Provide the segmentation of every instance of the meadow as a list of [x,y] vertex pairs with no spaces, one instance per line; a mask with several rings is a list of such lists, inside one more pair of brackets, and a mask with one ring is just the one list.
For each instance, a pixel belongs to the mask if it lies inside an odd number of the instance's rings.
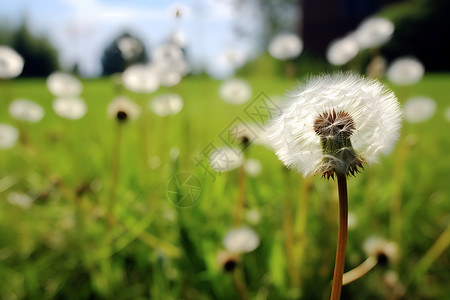
[[[245,122],[254,123],[245,112],[249,104],[232,105],[221,100],[218,93],[220,81],[201,76],[189,76],[175,87],[161,88],[153,94],[145,95],[119,90],[109,78],[83,80],[83,97],[89,112],[80,120],[63,119],[54,113],[51,106],[54,98],[47,89],[44,79],[18,79],[0,82],[0,121],[19,128],[20,140],[13,148],[0,151],[0,299],[234,299],[247,297],[253,299],[328,299],[331,287],[337,227],[337,191],[333,180],[324,180],[318,175],[308,178],[285,168],[270,148],[254,143],[246,151],[246,156],[261,161],[261,174],[247,175],[242,183],[240,169],[209,175],[196,161],[208,145],[225,146],[220,135],[238,117]],[[354,178],[349,179],[349,211],[353,218],[348,237],[346,272],[366,260],[363,244],[369,237],[378,236],[395,243],[398,248],[397,259],[386,266],[377,266],[365,276],[343,288],[342,299],[450,299],[450,253],[447,248],[450,242],[450,155],[449,123],[443,112],[450,104],[448,92],[450,74],[426,74],[420,82],[408,89],[387,83],[403,103],[411,96],[426,96],[436,101],[437,109],[432,119],[419,123],[403,123],[400,139],[390,155],[382,157],[379,164],[368,166]],[[217,257],[227,232],[236,225],[234,218],[237,200],[242,190],[246,194],[241,223],[249,226],[259,235],[260,245],[255,251],[239,256],[236,271],[226,273]],[[295,86],[295,80],[263,74],[246,79],[252,87],[254,100],[261,92],[277,105],[284,93]],[[201,195],[193,205],[177,205],[169,199],[170,183],[178,173],[194,174],[199,180]],[[107,105],[121,92],[145,108],[140,118],[121,125],[107,115]],[[8,114],[8,102],[18,98],[33,100],[45,109],[45,117],[38,124],[13,120]],[[149,110],[149,101],[163,92],[179,93],[185,102],[181,113],[161,118]],[[28,194],[34,201],[26,208],[6,200],[11,192]],[[293,230],[293,254],[286,253],[290,230]]]

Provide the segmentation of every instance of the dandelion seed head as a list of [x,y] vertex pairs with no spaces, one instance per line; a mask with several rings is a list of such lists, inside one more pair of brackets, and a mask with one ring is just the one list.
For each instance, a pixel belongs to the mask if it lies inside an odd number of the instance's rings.
[[301,39],[297,35],[290,33],[280,33],[272,39],[270,43],[268,49],[270,55],[275,58],[281,60],[285,60],[294,58],[300,55],[303,49],[303,43]]
[[46,82],[48,90],[56,97],[76,97],[80,95],[82,91],[82,84],[77,78],[72,75],[66,73],[60,72],[55,72],[50,74]]
[[223,243],[226,249],[231,252],[236,253],[246,253],[254,251],[258,247],[260,243],[260,239],[258,235],[251,228],[247,227],[239,227],[241,228],[236,228],[229,231],[223,239]]
[[52,106],[55,113],[64,118],[75,120],[82,118],[87,112],[87,108],[86,104],[83,99],[75,97],[62,97],[54,100]]
[[126,60],[131,60],[141,53],[143,50],[143,46],[140,41],[133,37],[123,37],[118,41],[117,45],[121,53],[122,57]]
[[123,122],[127,120],[133,120],[138,118],[141,112],[140,106],[135,103],[128,98],[123,96],[119,96],[114,99],[108,106],[107,110],[108,114],[111,118],[116,118],[119,122]]
[[218,252],[217,256],[217,260],[218,264],[223,270],[227,272],[231,272],[235,269],[239,262],[237,254],[226,250],[222,250]]
[[398,257],[398,246],[394,242],[388,241],[382,238],[378,237],[369,237],[364,243],[363,248],[367,255],[377,258],[377,260],[380,265],[387,266],[391,262],[395,262]]
[[239,149],[231,147],[222,147],[216,149],[210,154],[209,159],[209,163],[211,168],[215,171],[220,173],[224,172],[228,172],[238,168],[243,164],[244,160],[242,153]]
[[174,115],[178,113],[182,110],[184,104],[182,98],[177,94],[163,94],[153,99],[150,105],[151,110],[156,114],[163,117],[170,115]]
[[247,159],[244,163],[244,168],[247,175],[254,177],[259,176],[262,170],[262,165],[260,161],[256,159]]
[[359,51],[359,46],[355,39],[351,36],[348,36],[341,39],[336,40],[330,44],[329,48],[328,48],[326,56],[328,61],[332,64],[338,66],[343,65],[355,58]]
[[226,81],[220,86],[219,91],[219,96],[226,102],[233,104],[242,104],[246,102],[251,98],[252,94],[252,90],[250,86],[246,81],[241,79],[234,78]]
[[17,77],[21,74],[23,70],[24,62],[23,58],[13,49],[7,46],[0,46],[0,79],[9,79]]
[[122,80],[125,87],[129,90],[136,93],[151,93],[157,90],[160,84],[158,76],[156,70],[150,65],[137,64],[129,67],[125,70],[122,76]]
[[361,48],[366,48],[379,47],[385,43],[391,38],[394,31],[394,24],[390,20],[380,17],[372,17],[363,21],[358,27],[354,34],[356,40]]
[[268,136],[279,159],[288,167],[294,168],[306,175],[313,174],[320,172],[325,176],[332,176],[335,171],[354,174],[363,163],[371,163],[376,162],[380,153],[387,154],[392,150],[394,143],[398,138],[401,124],[401,114],[399,104],[394,94],[378,81],[350,73],[334,73],[336,74],[312,77],[303,85],[290,93],[281,113],[270,122],[267,130]]
[[16,119],[35,123],[40,121],[44,116],[45,112],[43,108],[39,105],[29,100],[23,99],[17,99],[12,102],[9,106],[9,112],[12,117]]
[[423,122],[431,118],[434,114],[436,110],[436,105],[435,101],[429,98],[421,97],[417,97],[408,99],[403,107],[403,111],[406,122],[415,123]]
[[14,146],[18,140],[19,134],[18,130],[14,127],[7,124],[0,124],[0,149],[8,149]]
[[34,203],[34,199],[29,195],[25,193],[21,192],[16,192],[14,191],[7,194],[7,200],[10,204],[18,206],[22,208],[23,209],[30,209]]
[[417,59],[410,57],[402,57],[404,58],[399,58],[393,61],[389,67],[387,71],[387,76],[390,81],[398,85],[411,85],[417,83],[423,76],[425,71],[424,67]]

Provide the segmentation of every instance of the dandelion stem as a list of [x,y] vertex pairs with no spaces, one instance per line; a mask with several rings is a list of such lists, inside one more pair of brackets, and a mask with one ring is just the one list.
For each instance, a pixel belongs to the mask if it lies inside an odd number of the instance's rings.
[[113,223],[113,213],[115,201],[115,197],[116,187],[118,179],[119,170],[120,154],[120,149],[122,128],[122,124],[118,123],[116,129],[114,138],[112,158],[111,167],[111,183],[109,197],[108,201],[107,216],[108,226],[111,227]]
[[143,164],[146,172],[148,170],[149,162],[148,144],[149,140],[148,135],[149,137],[148,128],[148,110],[146,104],[145,98],[145,94],[141,96],[142,117],[141,115],[140,122],[140,131],[141,129],[140,135],[140,139],[142,150]]
[[290,184],[290,177],[288,172],[285,172],[286,176],[285,180],[287,185],[285,198],[284,200],[283,221],[283,225],[285,236],[285,243],[288,273],[290,278],[291,283],[296,287],[299,287],[299,277],[295,262],[294,245],[294,234],[293,217],[292,213],[293,209]]
[[362,277],[365,275],[377,265],[377,258],[373,256],[369,256],[365,261],[355,268],[347,272],[343,275],[343,285],[346,285],[353,282]]
[[245,172],[244,165],[241,165],[239,169],[238,178],[238,194],[237,201],[234,214],[234,225],[237,226],[242,222],[242,217],[245,204],[245,200],[246,180],[245,181],[246,176]]
[[348,199],[347,188],[346,175],[342,173],[338,173],[337,176],[338,185],[339,203],[339,216],[338,235],[336,255],[335,266],[334,270],[332,290],[331,295],[331,300],[339,300],[341,294],[343,277],[345,262],[345,257],[347,242],[347,232],[348,210]]
[[236,268],[233,273],[234,283],[242,300],[246,300],[249,299],[248,296],[247,289],[245,283],[242,278],[242,273],[241,268]]

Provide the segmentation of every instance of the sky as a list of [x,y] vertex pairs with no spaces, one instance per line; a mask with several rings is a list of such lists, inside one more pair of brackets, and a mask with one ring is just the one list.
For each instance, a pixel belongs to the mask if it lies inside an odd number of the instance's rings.
[[[232,75],[232,68],[224,63],[223,59],[219,59],[225,50],[233,49],[242,52],[246,58],[254,56],[259,52],[257,36],[261,34],[260,17],[251,1],[247,1],[238,15],[232,3],[239,0],[187,0],[181,1],[165,0],[19,0],[0,0],[0,25],[18,26],[25,16],[33,34],[48,37],[60,54],[60,61],[63,68],[70,69],[77,61],[83,76],[97,76],[101,71],[100,59],[106,46],[122,33],[127,31],[139,37],[150,51],[168,40],[175,27],[184,34],[186,41],[186,51],[189,62],[196,68],[204,68],[213,76],[221,78]],[[248,32],[252,32],[254,36],[242,38],[233,30],[236,24],[244,26]],[[182,12],[182,18],[177,22],[175,18],[176,8]]]

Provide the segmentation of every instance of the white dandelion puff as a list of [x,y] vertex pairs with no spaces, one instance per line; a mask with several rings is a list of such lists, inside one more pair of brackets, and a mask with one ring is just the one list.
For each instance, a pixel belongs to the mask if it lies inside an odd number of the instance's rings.
[[417,97],[415,98],[411,98],[404,104],[403,109],[404,116],[405,120],[411,123],[417,123],[425,121],[431,118],[434,114],[436,110],[436,104],[433,99],[421,97]]
[[235,148],[227,147],[216,148],[210,155],[209,158],[209,163],[212,169],[217,172],[221,173],[222,172],[227,172],[236,169],[242,165],[244,158],[241,151]]
[[24,65],[24,61],[22,57],[13,49],[9,47],[5,46],[0,46],[0,78],[5,79],[9,79],[17,77],[22,73]]
[[19,135],[19,134],[18,130],[14,127],[7,124],[0,124],[0,149],[7,149],[13,147],[16,143],[18,139]]
[[48,76],[46,83],[48,89],[55,97],[76,97],[80,95],[82,91],[82,84],[77,78],[72,75],[66,73],[60,72],[55,72]]
[[303,49],[303,43],[301,39],[297,35],[290,33],[281,33],[274,37],[269,44],[268,50],[271,56],[277,59],[281,60],[285,60],[294,58],[300,55]]
[[354,58],[355,58],[359,51],[359,46],[355,39],[351,35],[343,38],[336,40],[330,44],[326,55],[328,60],[331,64],[339,66],[345,64]]
[[401,114],[399,104],[394,94],[378,81],[349,73],[335,73],[337,74],[312,77],[303,85],[289,94],[289,99],[279,115],[272,120],[268,129],[268,136],[279,159],[288,167],[294,168],[306,175],[321,172],[323,176],[331,177],[334,173],[353,174],[364,163],[375,163],[380,153],[389,153],[398,137],[401,124]]
[[155,91],[159,88],[160,84],[158,76],[156,70],[149,65],[137,64],[129,67],[125,70],[122,76],[122,80],[125,87],[129,90],[136,93],[151,93]]
[[374,257],[377,259],[378,263],[382,265],[386,265],[390,262],[395,262],[398,257],[398,246],[394,242],[388,241],[382,238],[378,237],[369,237],[364,243],[363,248],[366,253],[370,257]]
[[151,101],[150,106],[151,110],[156,114],[163,117],[170,115],[174,115],[178,113],[182,110],[184,104],[182,98],[177,94],[164,94],[155,98]]
[[226,81],[220,86],[219,91],[219,96],[226,102],[233,104],[242,104],[246,102],[251,98],[252,94],[252,90],[250,86],[246,81],[241,79],[234,78]]
[[10,192],[7,196],[7,200],[10,204],[18,206],[24,209],[28,209],[32,207],[34,200],[32,197],[25,193],[21,192]]
[[52,106],[55,113],[64,118],[75,120],[82,118],[87,112],[87,108],[86,104],[83,99],[76,97],[62,97],[54,100]]
[[122,57],[126,60],[131,60],[138,55],[143,51],[143,46],[140,41],[133,37],[122,37],[117,43],[117,45],[121,53]]
[[29,100],[23,99],[17,99],[12,102],[9,106],[9,112],[12,117],[16,119],[31,122],[39,122],[44,116],[45,112],[43,108],[39,105]]
[[450,106],[446,108],[444,112],[444,117],[445,115],[446,120],[450,122]]
[[119,96],[114,99],[108,106],[107,110],[108,114],[111,118],[115,118],[119,121],[133,120],[139,117],[141,110],[140,106],[135,103],[128,98],[123,96]]
[[173,31],[170,38],[171,43],[174,44],[180,48],[184,47],[186,43],[186,38],[184,34],[180,29]]
[[356,40],[361,48],[366,48],[379,47],[385,43],[391,38],[394,31],[394,24],[390,20],[380,17],[372,17],[363,21],[358,27],[354,34]]
[[231,252],[236,253],[246,253],[254,251],[258,247],[260,243],[260,239],[256,232],[251,229],[252,228],[246,227],[239,227],[241,228],[236,228],[229,231],[223,239],[223,243],[226,249]]
[[254,208],[249,210],[248,210],[246,214],[246,221],[250,224],[255,225],[259,223],[261,219],[261,215],[258,209]]
[[247,174],[254,177],[260,175],[260,174],[262,170],[262,165],[260,161],[256,159],[247,159],[244,163],[244,169],[246,173]]
[[172,67],[170,63],[162,61],[163,62],[157,62],[154,66],[159,79],[161,85],[169,87],[177,85],[181,80],[182,79],[182,75],[181,75],[183,72]]
[[423,76],[425,71],[424,67],[417,59],[410,57],[405,57],[403,58],[399,58],[393,61],[389,67],[387,72],[387,76],[390,81],[398,85],[411,85],[417,83]]
[[180,61],[184,59],[183,53],[181,49],[176,45],[172,43],[168,43],[160,46],[156,48],[153,52],[153,57],[155,61]]

